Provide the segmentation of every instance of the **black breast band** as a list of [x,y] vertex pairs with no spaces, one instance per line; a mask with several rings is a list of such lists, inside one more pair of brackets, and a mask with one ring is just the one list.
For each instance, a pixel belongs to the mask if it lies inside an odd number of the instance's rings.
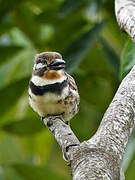
[[42,86],[36,86],[31,80],[29,84],[31,90],[33,94],[37,95],[41,95],[40,96],[44,94],[49,92],[54,93],[52,92],[59,94],[61,94],[62,91],[65,86],[67,86],[67,80],[62,81],[64,82],[58,83],[59,82],[52,84],[50,84]]

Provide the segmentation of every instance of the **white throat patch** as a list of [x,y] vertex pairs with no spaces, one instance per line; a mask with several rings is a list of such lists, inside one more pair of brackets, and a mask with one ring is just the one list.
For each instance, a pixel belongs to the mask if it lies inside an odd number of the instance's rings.
[[60,83],[67,79],[67,77],[66,76],[62,76],[62,77],[56,80],[50,80],[44,79],[38,76],[34,75],[33,77],[32,75],[31,81],[37,86],[43,86],[49,84],[51,84],[59,82]]

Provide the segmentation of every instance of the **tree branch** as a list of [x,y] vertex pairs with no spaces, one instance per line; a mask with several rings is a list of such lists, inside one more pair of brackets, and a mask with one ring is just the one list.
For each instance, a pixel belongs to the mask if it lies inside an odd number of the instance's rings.
[[53,117],[46,118],[44,119],[44,123],[48,128],[51,132],[62,149],[64,161],[65,160],[69,162],[72,160],[72,156],[70,156],[74,153],[71,151],[74,151],[74,147],[76,147],[80,145],[80,143],[76,136],[74,134],[69,125],[65,124],[61,119],[61,117],[57,116],[51,116]]
[[55,118],[51,117],[44,121],[44,122],[52,133],[57,141],[61,147],[67,160],[71,163],[71,167],[73,178],[74,180],[97,179],[107,179],[107,180],[111,179],[115,180],[119,179],[123,179],[123,176],[121,176],[121,165],[126,146],[135,124],[135,66],[122,82],[115,96],[105,114],[97,131],[93,137],[87,141],[80,143],[68,125],[64,124],[59,117]]
[[123,31],[127,32],[128,34],[135,43],[135,0],[115,0],[115,12],[118,23]]
[[[130,73],[124,78],[116,94],[106,112],[97,131],[94,136],[90,139],[81,143],[79,141],[70,128],[70,127],[63,122],[60,117],[51,117],[44,120],[45,125],[47,126],[52,133],[62,149],[65,159],[70,162],[73,180],[96,180],[94,179],[103,180],[123,180],[124,176],[121,170],[121,165],[126,146],[129,138],[135,125],[135,65]],[[115,4],[116,16],[119,24],[122,29],[127,32],[133,41],[135,42],[135,0],[115,0]]]

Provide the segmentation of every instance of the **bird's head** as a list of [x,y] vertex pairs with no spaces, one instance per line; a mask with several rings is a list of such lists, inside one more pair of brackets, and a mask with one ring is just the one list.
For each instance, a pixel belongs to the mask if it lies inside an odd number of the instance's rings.
[[42,52],[44,53],[37,54],[35,57],[35,61],[33,69],[33,73],[36,75],[41,76],[45,76],[46,72],[54,73],[55,71],[55,73],[65,68],[65,64],[66,64],[64,60],[62,60],[62,58],[61,54],[60,54],[56,52]]

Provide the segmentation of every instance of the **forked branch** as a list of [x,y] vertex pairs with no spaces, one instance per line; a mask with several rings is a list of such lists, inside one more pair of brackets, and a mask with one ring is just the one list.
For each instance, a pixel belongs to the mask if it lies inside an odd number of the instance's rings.
[[[124,78],[104,116],[98,129],[94,136],[88,140],[81,143],[79,141],[72,131],[69,126],[64,123],[59,117],[51,117],[43,121],[50,130],[61,147],[64,154],[65,159],[70,162],[73,180],[96,180],[94,179],[102,180],[100,179],[109,180],[122,180],[125,178],[121,172],[121,165],[126,146],[129,138],[135,125],[135,65],[130,73]],[[135,0],[115,0],[115,4],[116,16],[119,24],[122,29],[127,32],[133,41],[135,42]]]

